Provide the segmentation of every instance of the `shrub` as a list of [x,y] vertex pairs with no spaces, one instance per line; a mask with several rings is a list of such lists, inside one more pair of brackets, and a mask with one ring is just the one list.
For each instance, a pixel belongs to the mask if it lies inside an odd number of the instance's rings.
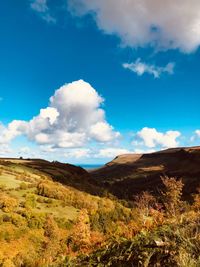
[[28,187],[26,183],[24,182],[20,183],[19,189],[20,188],[22,190],[26,190]]
[[3,211],[9,213],[7,212],[12,212],[13,210],[17,208],[19,203],[18,203],[17,199],[14,198],[2,193],[1,195],[0,193],[0,207]]
[[27,208],[35,208],[37,203],[36,200],[36,196],[33,194],[27,194],[26,197],[24,204],[24,207]]
[[181,199],[182,194],[182,190],[184,185],[181,180],[178,180],[173,177],[171,178],[164,176],[165,177],[161,177],[163,183],[165,187],[165,189],[162,193],[163,199],[163,203],[168,215],[171,216],[176,216],[178,212],[179,213],[182,202]]

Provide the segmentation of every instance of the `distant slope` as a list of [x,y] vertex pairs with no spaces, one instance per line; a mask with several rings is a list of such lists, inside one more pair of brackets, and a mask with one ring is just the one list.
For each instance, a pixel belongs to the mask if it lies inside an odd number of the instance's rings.
[[160,176],[165,175],[174,176],[178,178],[182,178],[185,184],[184,193],[186,197],[191,193],[195,192],[200,185],[200,147],[192,147],[188,148],[174,148],[149,154],[131,154],[121,155],[117,157],[112,161],[108,163],[103,167],[97,170],[91,172],[92,177],[99,182],[99,185],[106,187],[110,192],[121,198],[133,199],[134,195],[142,191],[148,190],[154,193],[158,193],[162,185]]

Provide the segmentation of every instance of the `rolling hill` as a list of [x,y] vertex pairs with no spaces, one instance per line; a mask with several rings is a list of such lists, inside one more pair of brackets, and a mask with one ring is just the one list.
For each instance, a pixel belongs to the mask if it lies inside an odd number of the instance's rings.
[[200,147],[192,147],[188,148],[174,148],[148,154],[127,154],[119,156],[101,168],[91,172],[92,177],[99,183],[99,185],[105,188],[110,192],[120,198],[133,199],[134,196],[142,191],[149,191],[155,194],[159,194],[159,192],[162,187],[162,182],[160,177],[166,175],[171,177],[182,178],[185,185],[184,190],[184,196],[188,197],[191,193],[195,193],[200,184]]
[[[82,168],[68,164],[37,159],[0,159],[0,267],[52,267],[117,266],[129,267],[134,266],[179,266],[183,267],[190,266],[198,267],[200,262],[199,257],[200,238],[199,227],[200,199],[199,194],[189,197],[194,200],[190,202],[181,201],[183,184],[174,178],[166,178],[161,181],[160,176],[166,174],[184,178],[185,186],[185,196],[189,196],[189,192],[195,192],[199,182],[200,164],[200,148],[178,148],[145,155],[135,154],[119,156],[102,168],[89,173]],[[148,189],[152,194],[141,192]],[[136,200],[133,196],[140,193]]]
[[125,221],[131,216],[131,210],[122,205],[119,201],[107,197],[99,196],[103,194],[103,190],[91,182],[91,176],[84,169],[69,164],[65,164],[57,162],[50,162],[38,159],[4,159],[0,159],[0,266],[6,267],[23,266],[60,266],[60,262],[67,266],[63,261],[69,255],[76,255],[80,245],[86,243],[87,230],[93,241],[91,241],[92,246],[97,248],[101,242],[105,239],[103,233],[108,233],[118,219]]
[[47,176],[51,177],[52,181],[56,181],[68,186],[72,186],[77,189],[83,191],[96,195],[97,194],[101,194],[102,192],[101,188],[98,187],[94,179],[92,179],[90,174],[84,169],[78,166],[70,164],[66,164],[55,161],[51,162],[41,159],[28,159],[8,158],[0,158],[0,164],[5,165],[9,168],[13,168],[13,166],[21,167],[21,168],[30,170],[36,172],[42,173]]

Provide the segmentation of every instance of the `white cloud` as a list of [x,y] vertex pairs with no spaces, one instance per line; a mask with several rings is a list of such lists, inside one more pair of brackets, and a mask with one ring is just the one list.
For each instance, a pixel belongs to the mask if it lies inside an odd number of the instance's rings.
[[200,130],[196,130],[195,133],[199,138],[200,136]]
[[145,73],[148,73],[154,76],[154,78],[159,78],[161,74],[165,73],[172,74],[173,74],[174,70],[174,68],[175,64],[171,62],[166,65],[167,66],[161,67],[154,65],[148,64],[143,62],[142,63],[140,58],[138,58],[135,62],[129,63],[124,63],[123,66],[126,69],[128,69],[140,76],[141,76]]
[[46,154],[56,152],[57,149],[55,148],[50,145],[40,145],[39,148],[42,153],[48,153]]
[[90,149],[83,148],[81,149],[75,149],[67,151],[64,155],[66,158],[75,159],[86,158],[90,157],[91,151]]
[[6,144],[0,144],[0,157],[9,157],[12,153],[13,152],[11,148]]
[[59,115],[59,114],[56,108],[48,107],[45,109],[41,109],[40,114],[41,118],[46,119],[46,118],[50,120],[49,121],[51,125],[55,123],[56,120]]
[[45,20],[46,22],[51,23],[56,23],[56,19],[52,16],[50,14],[49,8],[47,4],[47,0],[31,0],[30,7],[41,16],[41,18]]
[[10,123],[9,123],[7,127],[5,127],[0,121],[0,144],[7,144],[13,139],[22,133],[21,132],[22,125],[20,121],[15,121],[15,120]]
[[27,154],[32,150],[27,146],[23,146],[25,147],[21,147],[19,151],[21,153]]
[[[177,147],[179,143],[178,144],[177,138],[181,136],[181,133],[178,131],[168,131],[164,133],[160,132],[159,132],[154,128],[152,128],[144,127],[141,131],[137,132],[136,137],[136,142],[139,141],[139,143],[137,144],[141,145],[141,144],[149,148],[156,148],[157,146],[161,146],[159,147],[164,148]],[[133,141],[133,145],[135,145],[135,141]]]
[[113,131],[113,127],[106,122],[97,122],[97,123],[91,126],[90,133],[93,138],[100,142],[105,142],[112,141],[114,139],[119,137],[120,135],[120,133],[119,132],[115,132]]
[[2,129],[0,135],[0,143],[7,143],[19,135],[25,135],[29,140],[34,141],[40,145],[48,145],[60,148],[67,148],[82,147],[87,143],[91,141],[100,142],[110,142],[119,136],[119,133],[114,131],[113,127],[109,125],[105,118],[105,113],[101,106],[104,100],[90,84],[83,81],[82,79],[65,85],[55,91],[55,94],[50,99],[49,107],[40,110],[40,113],[29,121],[24,121],[16,120],[11,122],[7,127],[0,125]]
[[200,44],[200,0],[169,0],[165,1],[155,0],[116,0],[92,0],[69,0],[68,2],[69,10],[77,15],[83,15],[87,13],[91,13],[95,19],[99,28],[108,34],[117,34],[121,39],[123,44],[133,47],[143,47],[149,45],[149,44],[159,49],[179,49],[184,52],[188,53],[197,49]]
[[193,142],[200,138],[200,130],[198,129],[196,130],[195,130],[193,135],[191,136],[190,141]]

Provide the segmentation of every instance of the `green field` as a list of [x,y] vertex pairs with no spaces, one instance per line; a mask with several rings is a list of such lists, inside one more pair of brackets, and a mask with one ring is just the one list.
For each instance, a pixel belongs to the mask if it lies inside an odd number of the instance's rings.
[[3,173],[0,177],[0,186],[5,186],[7,188],[16,188],[20,185],[21,181],[16,179],[16,176],[14,175],[9,174],[5,173]]
[[[38,196],[35,194],[36,188],[36,187],[27,188],[26,190],[20,189],[20,184],[25,183],[26,185],[30,184],[29,182],[25,181],[24,182],[22,177],[20,181],[16,177],[20,174],[25,177],[27,176],[31,179],[37,180],[41,177],[37,174],[35,174],[35,170],[31,170],[31,168],[28,168],[24,166],[18,166],[13,164],[11,168],[10,169],[10,173],[12,170],[13,174],[6,172],[8,171],[3,171],[1,175],[0,176],[0,186],[4,186],[1,188],[5,188],[5,190],[9,190],[7,194],[12,197],[14,197],[20,201],[20,203],[21,203],[25,202],[27,194],[34,194],[36,198],[36,200]],[[76,219],[76,218],[78,214],[79,210],[71,206],[62,205],[62,201],[56,200],[51,200],[52,202],[51,204],[41,203],[37,202],[36,207],[32,210],[37,213],[41,213],[50,214],[56,217],[61,218],[72,220]],[[44,200],[48,202],[49,198],[42,197]]]

